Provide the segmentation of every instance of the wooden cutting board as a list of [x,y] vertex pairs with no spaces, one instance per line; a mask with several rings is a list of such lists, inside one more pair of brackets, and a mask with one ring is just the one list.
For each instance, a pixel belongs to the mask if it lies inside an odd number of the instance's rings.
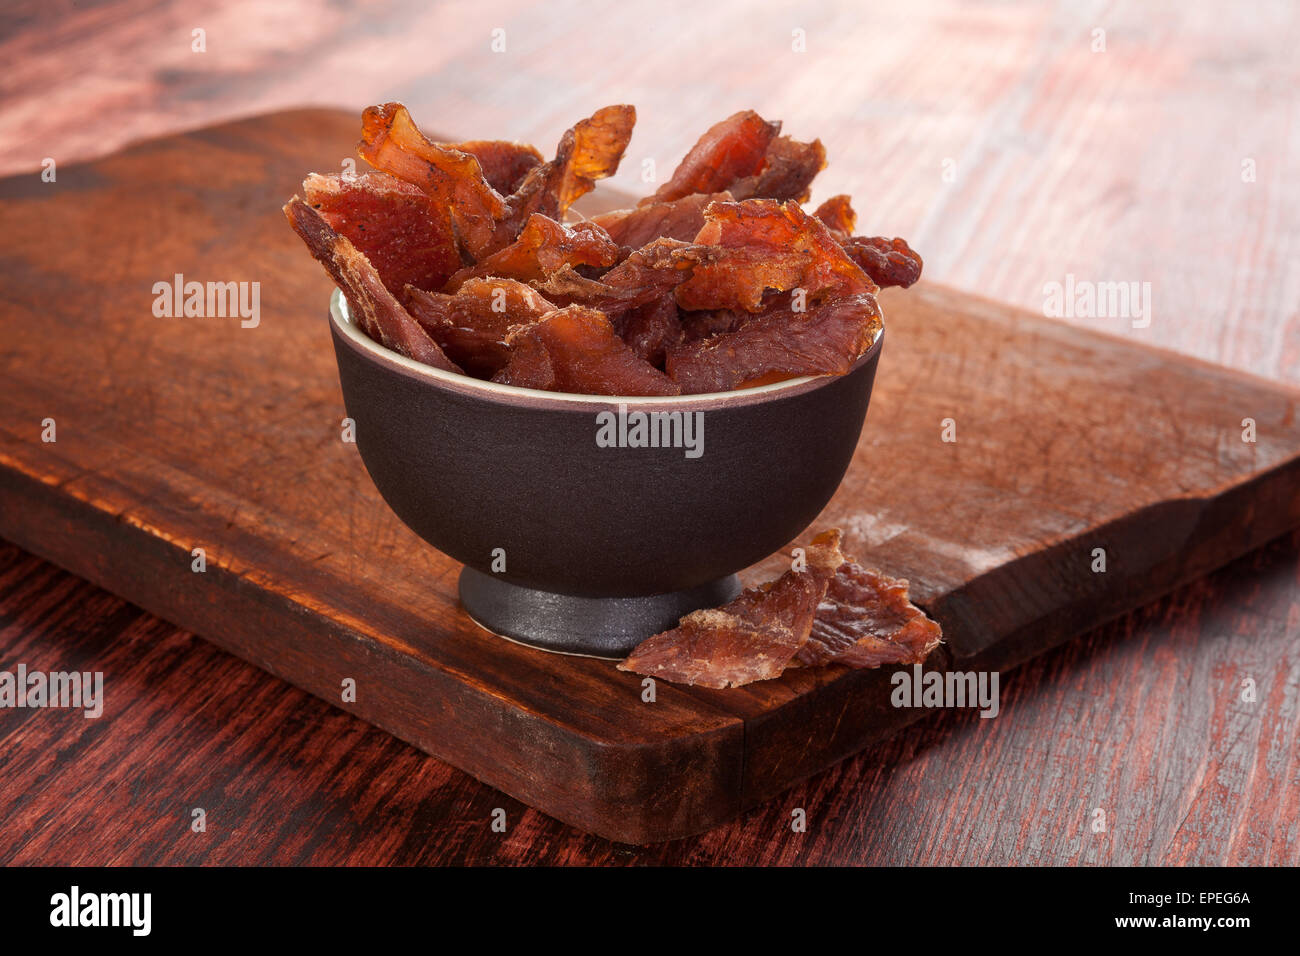
[[[100,162],[0,180],[8,227],[0,239],[0,534],[571,824],[616,840],[652,843],[709,828],[924,715],[889,706],[889,671],[805,670],[733,691],[706,691],[659,683],[655,703],[642,702],[640,678],[596,660],[549,655],[485,635],[456,605],[457,565],[420,541],[385,507],[340,427],[344,415],[325,315],[330,283],[285,224],[279,208],[308,171],[338,170],[357,136],[354,116],[298,110],[145,143]],[[909,292],[883,296],[889,333],[865,430],[848,477],[815,526],[842,525],[848,552],[912,581],[914,597],[943,623],[946,639],[930,666],[986,671],[1009,667],[1218,566],[1300,524],[1300,391],[1188,359],[1083,331],[924,282]],[[260,283],[260,323],[245,329],[239,319],[156,316],[154,283],[185,280]],[[746,574],[750,581],[779,570],[786,559],[778,554]],[[1243,441],[1243,419],[1254,420],[1255,441]],[[207,569],[196,573],[194,549],[203,549]]]

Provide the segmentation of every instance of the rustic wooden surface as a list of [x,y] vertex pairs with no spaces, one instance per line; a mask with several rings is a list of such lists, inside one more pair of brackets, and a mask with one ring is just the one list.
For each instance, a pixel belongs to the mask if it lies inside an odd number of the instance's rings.
[[[347,677],[358,685],[349,710],[567,822],[630,843],[699,833],[921,715],[888,707],[888,673],[806,670],[726,693],[662,685],[653,707],[639,700],[639,679],[598,661],[545,654],[486,637],[456,606],[456,563],[423,545],[385,506],[337,429],[344,414],[321,310],[332,284],[304,255],[276,208],[303,174],[351,143],[357,120],[343,112],[299,111],[246,120],[142,144],[103,160],[68,167],[54,184],[23,176],[0,180],[0,194],[30,228],[0,238],[0,279],[11,293],[0,314],[9,341],[0,393],[0,534],[333,702]],[[815,525],[844,527],[846,552],[913,580],[914,596],[945,626],[944,658],[963,668],[1003,669],[1300,526],[1300,391],[1079,330],[936,286],[885,295],[890,330],[867,427],[843,484]],[[156,317],[152,285],[173,276],[261,282],[261,322],[242,329],[237,317]],[[1257,421],[1258,441],[1241,441],[1242,417]],[[206,573],[191,571],[191,548],[206,550]],[[37,424],[56,421],[58,441],[41,441]],[[1094,547],[1107,550],[1106,572],[1092,571]],[[99,302],[64,293],[74,279]],[[959,428],[956,442],[942,440],[945,416]]]
[[[1287,6],[1260,6],[1243,18],[1203,5],[1120,5],[1099,11],[1002,5],[961,10],[910,5],[906,16],[803,9],[813,53],[819,36],[835,44],[836,54],[813,57],[793,85],[789,73],[737,66],[764,34],[702,29],[696,41],[681,16],[631,31],[615,11],[601,30],[641,53],[572,67],[573,7],[547,7],[555,25],[540,30],[525,10],[489,5],[452,9],[460,29],[439,29],[434,44],[391,24],[389,5],[335,6],[328,14],[267,25],[264,13],[197,13],[193,5],[128,4],[82,12],[35,3],[15,10],[0,38],[12,66],[0,104],[8,128],[25,130],[2,147],[9,169],[31,169],[47,154],[64,161],[112,149],[125,140],[261,108],[311,100],[349,105],[400,95],[422,119],[467,116],[524,137],[551,140],[572,116],[616,93],[642,107],[639,142],[661,144],[668,160],[721,109],[753,104],[788,119],[793,132],[821,135],[832,149],[826,192],[857,169],[872,174],[876,213],[863,210],[867,225],[917,238],[931,276],[1038,308],[1043,282],[1065,276],[1151,280],[1157,289],[1151,340],[1280,379],[1299,380],[1295,278],[1294,151],[1284,134],[1295,96],[1295,12]],[[812,851],[783,837],[785,810],[775,806],[698,841],[626,858],[695,860],[1249,862],[1295,862],[1297,543],[1293,538],[1015,673],[1017,720],[975,721],[939,714],[920,725],[930,737],[850,761],[788,796],[813,809]],[[604,859],[609,848],[528,812],[505,839],[488,835],[474,799],[496,794],[201,644],[229,681],[260,680],[439,771],[429,788],[405,794],[443,823],[463,818],[466,842],[417,833],[415,853],[395,852],[413,817],[336,826],[356,810],[352,796],[302,802],[304,831],[364,851],[359,829],[372,839],[367,859]],[[39,822],[4,832],[20,848],[56,838],[70,821],[91,842],[62,842],[70,859],[136,859],[192,859],[193,846],[142,837],[152,814],[117,802],[115,828],[67,803],[69,789],[105,801],[93,772],[43,756],[49,796],[34,788],[0,788]],[[67,604],[40,648],[98,629],[93,593],[25,557],[30,587],[5,600],[5,643],[37,636],[35,610],[48,588]],[[214,713],[213,697],[189,693],[194,710],[156,714],[131,742],[105,734],[126,779],[144,782],[189,713]],[[488,58],[477,11],[528,37],[525,92]],[[230,754],[227,778],[250,781],[260,752],[271,788],[280,727],[267,721],[244,731],[254,755]],[[1081,823],[1092,798],[1125,809],[1124,832],[1091,841]],[[199,61],[188,54],[189,24],[208,15],[226,40],[217,58]],[[1243,707],[1223,691],[1242,660],[1261,675],[1261,710]],[[229,851],[267,859],[276,851],[243,820],[231,828]],[[357,745],[352,778],[376,787],[392,758]],[[39,755],[95,728],[79,719],[31,751]],[[869,159],[847,169],[839,136],[865,142]],[[1095,20],[1109,30],[1107,53],[1083,55]],[[1258,181],[1242,184],[1238,170],[1247,155],[1259,160]],[[282,781],[282,799],[303,792],[306,776]],[[942,159],[956,157],[956,179],[942,182]],[[358,58],[368,45],[386,51],[373,65]],[[7,736],[4,756],[24,752]],[[303,858],[338,859],[320,848]],[[621,78],[645,67],[636,86]]]

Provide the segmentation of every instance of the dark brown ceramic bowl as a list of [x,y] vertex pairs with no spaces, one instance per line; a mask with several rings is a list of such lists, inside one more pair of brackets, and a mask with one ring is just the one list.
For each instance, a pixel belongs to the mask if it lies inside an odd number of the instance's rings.
[[[881,348],[880,337],[844,377],[806,377],[734,392],[664,398],[618,398],[554,393],[495,384],[422,365],[376,343],[349,322],[346,300],[336,291],[331,302],[332,332],[347,413],[355,422],[357,446],[375,485],[395,513],[424,540],[465,565],[460,581],[461,603],[475,620],[494,633],[554,651],[616,658],[692,609],[724,603],[739,591],[736,574],[797,537],[824,507],[840,483],[859,439]],[[639,420],[668,430],[659,447],[636,447]]]

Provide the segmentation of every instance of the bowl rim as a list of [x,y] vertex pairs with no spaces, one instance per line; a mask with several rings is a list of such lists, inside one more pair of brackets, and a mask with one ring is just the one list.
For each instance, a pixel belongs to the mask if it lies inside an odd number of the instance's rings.
[[[568,407],[585,405],[607,407],[612,405],[680,407],[685,406],[729,406],[755,404],[774,399],[802,394],[844,377],[826,374],[801,376],[771,384],[722,392],[659,396],[617,396],[547,391],[497,383],[434,367],[407,357],[371,339],[351,321],[350,305],[340,289],[335,287],[330,298],[330,320],[336,336],[370,359],[395,371],[452,391],[513,405],[536,406],[541,404]],[[860,354],[846,374],[850,374],[874,358],[880,351],[884,334],[882,325],[871,345]]]

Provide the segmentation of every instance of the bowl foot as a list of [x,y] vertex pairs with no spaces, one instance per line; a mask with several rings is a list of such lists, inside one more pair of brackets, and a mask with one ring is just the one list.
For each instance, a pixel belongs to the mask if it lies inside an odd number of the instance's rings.
[[459,594],[464,608],[477,623],[495,634],[542,650],[620,660],[645,638],[676,625],[681,616],[701,608],[721,606],[735,597],[742,587],[734,574],[695,588],[649,596],[598,598],[573,596],[529,588],[465,567],[459,578]]

